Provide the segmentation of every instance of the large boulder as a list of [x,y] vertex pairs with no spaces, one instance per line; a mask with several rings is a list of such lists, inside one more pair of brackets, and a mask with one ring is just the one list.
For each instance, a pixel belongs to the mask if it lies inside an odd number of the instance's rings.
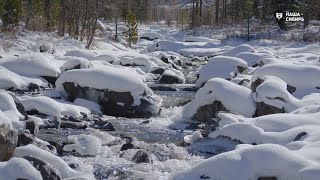
[[[244,147],[228,152],[219,154],[200,163],[195,166],[182,171],[175,172],[170,175],[168,179],[175,180],[181,180],[186,178],[191,179],[222,179],[226,180],[245,179],[271,180],[282,179],[296,179],[315,180],[319,178],[320,170],[319,166],[315,165],[316,163],[280,145],[270,144],[265,144],[263,145],[255,145],[257,146],[245,145]],[[234,170],[238,168],[242,168],[239,172]],[[256,157],[264,157],[263,160]]]
[[36,85],[37,87],[41,86],[45,86],[47,84],[38,78],[28,78],[20,75],[7,69],[8,68],[2,67],[0,64],[0,89],[4,89],[12,91],[23,90],[27,90],[32,91]]
[[54,84],[56,79],[61,73],[60,69],[58,67],[54,61],[40,54],[34,54],[32,55],[22,55],[18,57],[14,56],[8,57],[4,59],[4,60],[0,62],[0,66],[2,66],[6,68],[11,71],[23,76],[30,77],[39,77],[43,78],[49,82],[49,83]]
[[54,167],[39,159],[35,157],[29,156],[24,156],[23,158],[29,161],[32,165],[33,166],[39,171],[43,179],[48,180],[60,180],[62,179],[58,172]]
[[157,66],[154,62],[145,57],[133,57],[135,58],[129,57],[123,57],[118,61],[113,62],[114,65],[118,65],[130,67],[136,67],[141,69],[142,71],[147,72],[152,68]]
[[0,178],[4,180],[27,180],[25,179],[32,180],[43,180],[43,179],[39,171],[35,168],[26,160],[22,158],[17,158],[13,157],[8,161],[4,162],[0,162],[0,167],[1,165],[0,172],[1,176]]
[[299,99],[290,94],[295,91],[295,88],[289,85],[283,80],[275,76],[264,76],[258,78],[254,81],[253,81],[251,85],[252,93],[254,99],[257,107],[255,116],[260,116],[270,114],[290,112],[300,108],[317,104],[320,104],[320,102],[316,100],[318,99],[320,100],[320,96],[317,94],[312,94],[305,97],[306,98]]
[[263,59],[268,58],[277,58],[273,55],[268,53],[263,53],[247,52],[243,52],[238,54],[235,56],[241,59],[242,59],[248,63],[248,66],[253,67],[259,66],[263,61]]
[[173,70],[165,70],[159,80],[160,83],[169,84],[181,84],[185,82],[185,80],[183,76],[183,73],[179,72],[181,71]]
[[[256,110],[255,116],[261,116],[270,114],[281,113],[285,113],[285,109],[282,105],[282,107],[276,105],[271,101],[275,100],[279,102],[285,103],[285,98],[283,98],[283,93],[286,97],[288,93],[288,91],[287,93],[283,87],[280,91],[279,89],[276,90],[275,87],[281,88],[281,87],[286,85],[286,83],[282,81],[282,80],[275,77],[263,77],[262,79],[258,78],[256,81],[252,82],[251,87],[253,94],[254,99],[255,97],[256,105],[257,109]],[[276,91],[275,92],[268,92],[279,95],[275,96],[273,94],[272,98],[265,89],[266,89],[266,87],[272,85],[269,83],[275,83],[274,86],[268,88],[274,88],[272,89]]]
[[15,152],[14,153],[14,157],[17,157],[22,158],[27,156],[34,157],[39,160],[55,168],[63,180],[64,179],[79,179],[82,177],[88,177],[88,173],[78,171],[74,170],[68,166],[68,165],[64,160],[57,156],[47,151],[41,149],[33,145],[29,144],[29,145],[16,148]]
[[183,111],[182,113],[184,118],[203,122],[209,121],[216,117],[216,114],[220,111],[227,111],[235,113],[240,114],[246,117],[252,117],[256,110],[256,106],[253,98],[251,94],[251,90],[247,88],[221,78],[212,78],[201,88],[197,91],[196,96],[192,101],[183,107]]
[[36,146],[41,149],[45,150],[49,152],[52,152],[50,148],[51,148],[51,145],[48,143],[42,140],[41,140],[35,136],[31,134],[23,133],[22,133],[18,135],[18,141],[17,145],[18,147],[23,146],[25,146],[29,144],[32,144]]
[[26,113],[23,111],[23,107],[21,104],[16,98],[5,91],[0,91],[0,123],[1,125],[1,121],[8,119],[9,122],[10,120],[10,124],[12,124],[14,128],[21,130],[25,128],[25,123],[21,121],[19,121],[27,118],[27,116],[22,114],[22,113]]
[[161,99],[152,92],[143,81],[143,78],[135,71],[128,70],[130,69],[106,66],[102,69],[89,69],[73,70],[63,73],[57,81],[56,86],[58,91],[59,91],[70,100],[73,101],[78,98],[85,99],[96,102],[101,105],[103,113],[107,115],[125,117],[150,117],[158,115],[161,103]]
[[150,163],[152,162],[151,153],[147,151],[143,150],[139,149],[141,150],[138,150],[134,156],[133,155],[132,161],[136,163]]
[[216,56],[212,58],[211,58],[205,66],[203,66],[199,72],[199,77],[197,81],[196,82],[196,87],[202,87],[209,79],[214,78],[222,78],[227,80],[231,80],[239,74],[247,74],[248,64],[243,60],[239,58],[234,57],[220,56]]
[[18,139],[18,134],[15,130],[9,129],[11,128],[5,125],[1,125],[0,128],[0,161],[6,161],[10,159],[13,155],[14,152],[17,145]]
[[300,98],[309,94],[314,93],[318,93],[320,92],[318,88],[316,88],[320,86],[320,78],[319,80],[320,72],[320,67],[313,65],[299,65],[288,63],[273,63],[264,66],[256,71],[251,78],[251,82],[255,82],[258,78],[262,79],[265,76],[274,76],[279,78],[283,80],[290,88],[288,88],[289,92],[293,94],[295,97]]
[[198,108],[196,113],[193,115],[192,119],[196,120],[201,121],[207,122],[212,120],[212,118],[216,118],[216,114],[221,111],[228,111],[224,105],[219,101],[215,101],[211,104],[205,105]]
[[71,58],[71,59],[66,61],[63,65],[64,66],[60,67],[61,72],[63,72],[74,69],[83,69],[88,68],[92,66],[88,60],[84,58]]

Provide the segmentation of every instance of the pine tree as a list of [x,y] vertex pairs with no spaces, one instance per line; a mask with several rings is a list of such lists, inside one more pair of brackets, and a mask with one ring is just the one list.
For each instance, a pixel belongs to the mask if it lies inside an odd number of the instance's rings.
[[138,26],[135,14],[130,10],[128,11],[127,20],[127,28],[124,33],[127,39],[130,48],[131,46],[132,48],[132,44],[136,44],[138,39]]
[[17,25],[20,19],[22,12],[22,0],[8,0],[3,2],[3,7],[2,11],[1,16],[3,23],[4,29],[6,30],[11,28],[15,25]]

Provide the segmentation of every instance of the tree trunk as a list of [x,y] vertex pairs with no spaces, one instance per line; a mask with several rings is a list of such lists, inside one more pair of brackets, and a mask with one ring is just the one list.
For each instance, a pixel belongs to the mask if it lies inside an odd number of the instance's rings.
[[217,25],[219,22],[219,0],[216,0],[215,5],[215,21]]
[[64,36],[65,30],[65,0],[60,0],[61,7],[60,18],[60,29],[59,27],[60,31],[60,36]]
[[250,41],[250,18],[248,15],[247,20],[247,41]]

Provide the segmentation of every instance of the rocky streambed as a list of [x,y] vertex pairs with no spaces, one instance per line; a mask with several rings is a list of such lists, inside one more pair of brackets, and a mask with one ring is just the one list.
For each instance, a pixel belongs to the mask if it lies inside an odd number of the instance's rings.
[[[195,130],[205,132],[206,125],[193,122],[177,122],[171,121],[181,113],[182,106],[193,100],[197,89],[194,85],[195,76],[187,77],[190,72],[199,68],[200,64],[191,68],[182,69],[187,82],[192,84],[170,84],[155,82],[146,84],[154,93],[162,99],[162,105],[158,115],[150,118],[132,118],[108,116],[91,111],[90,114],[80,109],[81,116],[73,116],[70,109],[62,116],[56,115],[57,106],[45,107],[51,103],[61,103],[68,104],[66,100],[61,99],[61,95],[54,90],[53,86],[39,86],[26,90],[13,90],[17,108],[25,117],[27,131],[19,132],[17,145],[23,147],[31,144],[39,148],[62,158],[71,170],[86,172],[90,177],[84,175],[84,179],[92,178],[99,179],[166,179],[171,172],[189,167],[200,162],[204,159],[219,153],[233,149],[237,142],[222,138],[214,140],[206,137],[196,145],[185,140],[185,136],[191,136]],[[44,161],[30,155],[30,158],[24,158],[39,165],[42,177],[46,179],[63,179],[64,177]],[[86,89],[81,89],[76,92],[81,96],[90,94],[97,97],[100,92]],[[73,85],[70,88],[63,84],[69,94],[75,91],[77,87]],[[78,98],[78,94],[73,94],[72,101]],[[85,101],[84,103],[94,109],[90,103]],[[81,100],[79,105],[84,105]],[[43,98],[44,95],[51,98]]]
[[[57,154],[67,162],[71,168],[82,171],[87,171],[93,173],[96,179],[166,179],[168,174],[173,171],[189,167],[190,164],[199,162],[203,159],[232,148],[230,145],[226,145],[224,138],[219,142],[212,141],[208,138],[202,144],[190,146],[184,141],[184,137],[191,134],[195,129],[202,128],[196,124],[180,123],[172,126],[171,118],[181,112],[181,106],[192,100],[195,94],[193,85],[189,84],[174,85],[150,84],[155,93],[162,97],[163,101],[163,106],[159,116],[151,118],[130,118],[106,116],[98,117],[94,119],[78,120],[71,119],[72,124],[66,125],[59,129],[41,129],[36,136],[40,139],[48,142],[57,148]],[[68,137],[81,135],[83,134],[101,136],[104,141],[100,153],[93,156],[80,154],[75,151],[71,152],[64,150],[64,146],[73,143]],[[175,89],[174,91],[169,89]]]

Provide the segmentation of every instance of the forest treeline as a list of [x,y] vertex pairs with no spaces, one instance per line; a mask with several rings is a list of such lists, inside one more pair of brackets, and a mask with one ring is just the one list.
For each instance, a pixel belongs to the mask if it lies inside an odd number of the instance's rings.
[[[306,27],[310,19],[320,20],[320,0],[0,0],[0,16],[2,21],[1,26],[2,31],[12,31],[21,21],[26,29],[36,31],[56,31],[62,36],[66,33],[79,40],[90,42],[97,28],[98,19],[103,19],[116,24],[119,22],[126,22],[134,26],[137,24],[128,22],[130,18],[135,20],[140,23],[148,23],[162,21],[167,22],[167,25],[174,25],[178,27],[191,29],[199,27],[203,25],[210,26],[225,24],[238,23],[250,18],[260,19],[262,23],[268,23],[274,20],[274,12],[278,10],[287,11],[296,11],[304,14],[305,22]],[[131,17],[127,16],[132,12]]]

